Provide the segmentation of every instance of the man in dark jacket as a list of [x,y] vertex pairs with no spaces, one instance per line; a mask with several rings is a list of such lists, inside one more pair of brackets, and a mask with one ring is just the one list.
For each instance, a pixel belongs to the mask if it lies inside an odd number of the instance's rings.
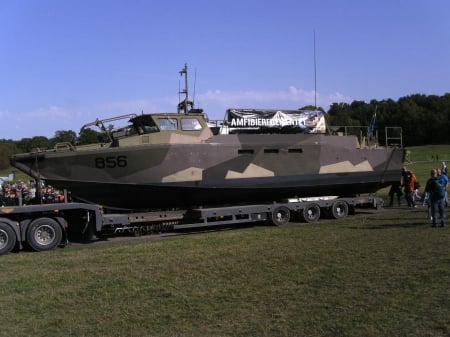
[[430,172],[431,178],[427,182],[425,189],[425,192],[428,193],[430,205],[432,221],[432,227],[437,227],[437,216],[439,212],[439,214],[441,227],[445,227],[447,218],[445,210],[445,195],[444,186],[442,186],[441,181],[438,177],[436,169],[432,169]]

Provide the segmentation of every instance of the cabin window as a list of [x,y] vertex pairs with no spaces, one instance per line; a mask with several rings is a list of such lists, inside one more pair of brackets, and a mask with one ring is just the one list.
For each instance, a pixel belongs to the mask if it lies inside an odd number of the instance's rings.
[[146,134],[151,133],[158,132],[158,128],[155,126],[148,126],[146,125],[142,127],[138,127],[139,133],[140,134]]
[[264,153],[271,153],[275,154],[279,153],[279,150],[277,149],[264,149]]
[[238,152],[238,154],[254,154],[254,150],[252,149],[239,149]]
[[290,148],[289,150],[288,148],[288,153],[303,153],[303,150],[300,148]]
[[201,130],[203,128],[197,118],[182,118],[181,120],[181,124],[182,130],[191,131]]
[[158,123],[160,130],[164,131],[169,130],[177,130],[178,128],[178,123],[177,119],[173,118],[158,118]]

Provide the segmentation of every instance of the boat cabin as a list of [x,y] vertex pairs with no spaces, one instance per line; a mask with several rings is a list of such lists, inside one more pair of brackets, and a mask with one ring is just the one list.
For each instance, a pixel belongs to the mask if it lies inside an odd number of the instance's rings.
[[[109,146],[114,147],[132,146],[143,144],[189,143],[199,143],[211,137],[212,133],[202,112],[196,112],[182,113],[170,113],[148,114],[137,115],[135,114],[120,116],[104,120],[97,120],[92,123],[86,124],[82,129],[92,126],[97,126],[106,134],[110,141]],[[114,122],[128,118],[127,126],[115,128],[105,127],[106,123]]]

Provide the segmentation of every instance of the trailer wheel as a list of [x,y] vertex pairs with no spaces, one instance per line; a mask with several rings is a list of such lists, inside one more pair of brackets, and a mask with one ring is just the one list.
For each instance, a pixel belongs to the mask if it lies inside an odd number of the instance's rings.
[[59,224],[54,220],[50,218],[39,218],[31,222],[27,232],[27,243],[33,250],[38,251],[43,251],[50,250],[56,247],[60,244],[62,237],[62,230]]
[[0,255],[6,254],[10,252],[14,247],[15,245],[17,240],[16,235],[14,231],[9,225],[4,223],[0,223]]
[[281,226],[287,224],[290,220],[290,211],[287,207],[283,206],[278,206],[280,207],[277,207],[272,211],[271,218],[272,223],[276,226]]
[[338,200],[334,202],[331,207],[331,216],[335,219],[341,219],[347,217],[349,209],[348,205],[345,201],[341,200]]
[[301,216],[304,221],[308,223],[312,223],[317,221],[320,217],[320,213],[321,213],[319,204],[314,203],[310,203],[312,204],[308,204],[305,208],[303,208]]

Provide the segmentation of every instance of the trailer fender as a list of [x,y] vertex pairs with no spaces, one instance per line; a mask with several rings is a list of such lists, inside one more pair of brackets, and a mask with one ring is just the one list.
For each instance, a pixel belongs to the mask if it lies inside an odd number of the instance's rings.
[[69,242],[67,233],[68,223],[65,218],[59,217],[55,217],[54,219],[56,220],[61,227],[62,231],[62,237],[59,246],[60,247],[62,248],[68,245]]
[[17,222],[4,218],[0,218],[0,255],[6,254],[10,252],[15,248],[19,250],[22,248],[20,239],[21,235],[19,228],[19,224]]

